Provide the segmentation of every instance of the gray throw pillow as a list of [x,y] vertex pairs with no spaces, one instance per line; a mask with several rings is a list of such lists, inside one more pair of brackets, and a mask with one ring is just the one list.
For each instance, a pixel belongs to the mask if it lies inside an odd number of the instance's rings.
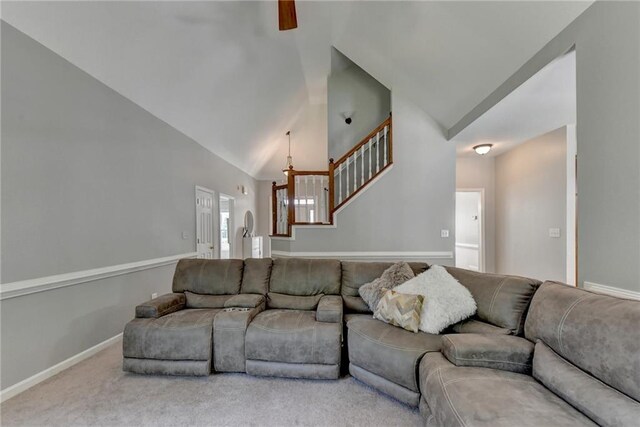
[[379,302],[386,290],[390,290],[399,285],[414,277],[414,273],[410,266],[405,262],[399,262],[394,264],[384,271],[382,275],[378,278],[369,283],[362,285],[358,291],[363,300],[366,302],[372,312],[375,311]]

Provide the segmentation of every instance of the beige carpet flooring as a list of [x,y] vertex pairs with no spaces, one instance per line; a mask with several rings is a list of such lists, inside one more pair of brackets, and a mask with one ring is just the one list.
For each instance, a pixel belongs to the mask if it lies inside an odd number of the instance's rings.
[[2,403],[0,417],[1,426],[71,426],[90,425],[113,426],[173,426],[196,425],[246,426],[416,426],[424,424],[418,412],[381,394],[350,377],[342,378],[336,381],[298,380],[254,377],[243,374],[218,374],[201,378],[146,376],[124,373],[121,369],[121,343],[117,343],[103,351],[42,383]]

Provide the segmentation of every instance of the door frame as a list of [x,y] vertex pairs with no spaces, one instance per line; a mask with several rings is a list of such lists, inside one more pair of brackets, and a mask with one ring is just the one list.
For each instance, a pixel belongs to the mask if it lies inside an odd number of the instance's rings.
[[[456,188],[456,193],[460,192],[475,193],[480,193],[479,219],[480,226],[479,235],[479,272],[486,272],[486,261],[485,250],[486,245],[485,218],[485,188],[470,188]],[[456,243],[454,239],[454,250]]]
[[[205,192],[211,194],[214,205],[212,208],[212,212],[218,212],[218,198],[216,197],[217,193],[209,188],[200,185],[196,185],[194,191],[194,202],[193,200],[195,222],[194,227],[194,239],[195,251],[198,251],[197,244],[197,224],[198,220],[197,207],[197,197],[198,191]],[[214,243],[216,241],[216,237],[215,233],[220,234],[216,224],[217,224],[216,215],[212,215],[212,222],[211,226],[214,233],[213,239]],[[213,255],[214,259],[219,259],[220,255],[220,250],[219,245],[214,245]]]
[[235,231],[235,223],[234,219],[235,213],[235,197],[228,195],[228,194],[219,192],[217,199],[217,211],[218,213],[217,218],[218,226],[217,224],[218,244],[219,249],[218,254],[219,259],[221,255],[222,237],[220,231],[220,212],[220,199],[224,198],[234,202],[229,204],[229,221],[227,233],[228,233],[229,247],[229,258],[232,259],[234,258],[235,243],[235,237],[232,233],[232,231]]

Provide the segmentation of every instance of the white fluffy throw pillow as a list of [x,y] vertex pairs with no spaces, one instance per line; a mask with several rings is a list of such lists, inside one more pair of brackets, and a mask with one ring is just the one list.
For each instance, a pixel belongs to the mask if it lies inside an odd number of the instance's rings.
[[476,303],[468,289],[461,284],[441,266],[434,265],[425,272],[394,288],[396,292],[408,294],[419,294],[424,296],[424,300],[422,310],[419,330],[436,335],[449,326],[465,319],[476,313]]

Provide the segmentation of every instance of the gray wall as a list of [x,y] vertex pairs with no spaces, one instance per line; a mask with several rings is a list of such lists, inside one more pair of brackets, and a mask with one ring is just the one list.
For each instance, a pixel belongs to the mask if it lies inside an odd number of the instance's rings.
[[[328,98],[327,103],[328,139],[329,143],[328,150],[329,156],[336,160],[345,154],[388,117],[391,110],[391,94],[389,90],[359,67],[343,56],[342,61],[347,64],[347,68],[334,68],[328,79]],[[349,126],[345,122],[345,113],[352,118],[352,122]],[[335,51],[334,55],[342,55]]]
[[[297,252],[374,251],[454,251],[455,160],[455,145],[446,141],[438,125],[423,111],[395,90],[392,94],[394,166],[391,170],[337,214],[337,228],[310,229],[298,228],[294,241],[272,240],[272,250]],[[440,229],[447,229],[451,231],[449,238],[440,238]],[[454,259],[434,261],[443,264],[451,264]]]
[[640,2],[596,2],[548,44],[509,79],[449,131],[450,138],[552,60],[575,46],[576,51],[577,93],[578,213],[578,283],[591,282],[640,292],[640,162],[640,77]]
[[473,157],[458,157],[456,161],[456,189],[484,188],[484,205],[485,209],[484,213],[485,247],[485,272],[495,272],[495,231],[496,227],[495,216],[495,161],[494,157],[486,157],[477,156]]
[[[3,283],[157,258],[195,251],[195,185],[201,185],[236,197],[236,256],[241,254],[241,228],[245,209],[256,209],[256,181],[173,128],[9,25],[2,21],[2,196],[2,278]],[[165,292],[170,286],[170,268],[161,268],[2,301],[2,389],[121,332],[135,305],[149,298],[151,292]],[[237,185],[247,186],[250,195],[244,196],[237,191]],[[187,232],[187,239],[182,239],[182,231]],[[32,351],[37,341],[38,352]]]
[[[555,280],[564,282],[566,275],[566,185],[567,180],[566,161],[566,128],[562,128],[526,142],[495,158],[496,258],[496,272],[502,274],[512,274],[536,278],[542,280]],[[549,228],[560,228],[561,238],[549,238]]]

